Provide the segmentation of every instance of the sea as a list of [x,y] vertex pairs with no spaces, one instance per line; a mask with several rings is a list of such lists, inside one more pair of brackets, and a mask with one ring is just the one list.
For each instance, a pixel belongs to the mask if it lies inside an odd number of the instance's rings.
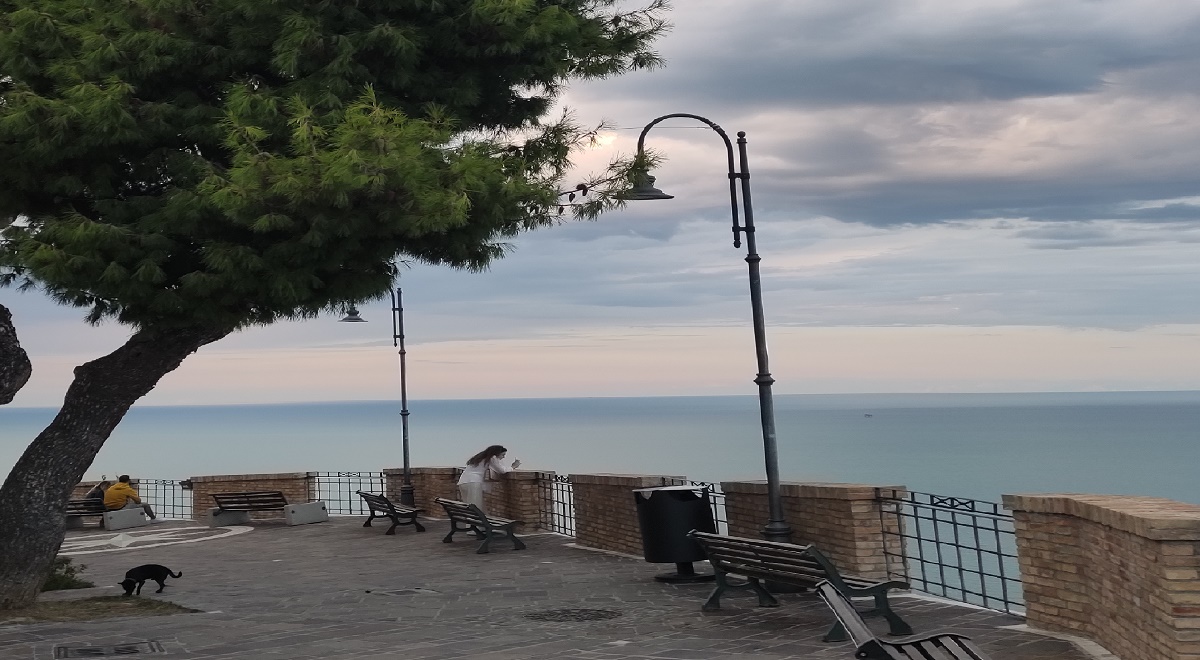
[[[903,485],[914,491],[998,502],[1004,493],[1081,493],[1149,495],[1200,504],[1200,391],[1071,393],[778,395],[774,397],[779,467],[782,480]],[[757,397],[741,396],[447,400],[409,401],[409,433],[412,466],[460,465],[486,445],[501,444],[526,468],[568,473],[665,474],[709,482],[764,479],[764,444]],[[378,471],[402,466],[402,425],[398,401],[361,401],[219,406],[134,406],[117,428],[87,472],[90,479],[126,473],[148,479],[174,479],[213,474]],[[54,416],[56,409],[0,407],[0,471],[6,475],[30,441]]]

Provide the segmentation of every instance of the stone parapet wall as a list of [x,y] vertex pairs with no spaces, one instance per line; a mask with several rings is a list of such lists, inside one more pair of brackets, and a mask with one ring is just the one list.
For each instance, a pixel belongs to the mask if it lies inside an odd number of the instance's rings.
[[641,488],[656,487],[685,478],[680,476],[600,474],[570,474],[574,502],[576,541],[579,545],[640,556],[644,553],[633,490]]
[[[209,511],[216,506],[213,494],[236,492],[281,491],[289,503],[306,503],[315,500],[315,486],[317,473],[313,472],[228,475],[216,475],[192,477],[188,480],[191,484],[193,517],[199,521],[207,521],[210,517]],[[251,512],[252,519],[283,518],[283,510],[275,511]]]
[[[515,470],[509,473],[497,475],[494,481],[488,482],[484,500],[484,507],[487,512],[498,517],[520,520],[526,523],[522,529],[528,531],[541,528],[540,522],[546,518],[541,510],[550,504],[542,501],[542,483],[553,480],[556,473],[525,470]],[[440,519],[445,516],[444,509],[434,501],[437,497],[458,500],[457,481],[464,468],[459,467],[423,467],[410,469],[411,480],[414,488],[414,501],[417,507],[424,510],[424,515]],[[387,498],[396,503],[400,502],[400,489],[403,482],[403,470],[399,468],[384,469]]]
[[[902,521],[889,501],[877,501],[877,489],[902,497],[906,491],[903,486],[877,486],[860,484],[782,482],[780,490],[785,519],[792,530],[792,542],[799,545],[813,544],[844,573],[879,579],[904,575],[903,560]],[[766,481],[747,482],[722,482],[721,487],[726,497],[726,511],[730,535],[761,539],[761,531],[769,519]]]
[[[462,471],[462,467],[442,466],[409,468],[414,491],[414,501],[416,507],[423,510],[423,515],[434,517],[444,517],[444,509],[433,501],[437,498],[458,499],[457,481]],[[403,468],[389,468],[384,470],[386,496],[394,503],[400,503],[400,490],[403,483]]]
[[548,519],[542,509],[550,509],[551,503],[542,501],[542,484],[553,481],[555,473],[526,470],[515,470],[499,476],[485,494],[485,508],[501,517],[523,521],[525,524],[521,529],[527,532],[542,528],[542,521]]
[[1157,498],[1066,494],[1003,496],[1004,506],[1014,512],[1018,552],[1029,625],[1045,629],[1079,634],[1091,638],[1123,660],[1200,660],[1200,506]]

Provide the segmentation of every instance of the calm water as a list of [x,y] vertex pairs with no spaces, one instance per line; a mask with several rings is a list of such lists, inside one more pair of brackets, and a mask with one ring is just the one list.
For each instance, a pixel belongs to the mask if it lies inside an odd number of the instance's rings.
[[[939,395],[785,395],[775,397],[781,476],[786,480],[841,481],[906,485],[915,490],[997,501],[1002,492],[1079,492],[1150,495],[1200,503],[1196,466],[1200,464],[1200,392],[1147,392],[1139,393]],[[457,465],[486,444],[501,443],[527,467],[569,472],[663,473],[704,480],[763,479],[762,439],[755,396],[695,397],[410,401],[410,440],[413,465]],[[127,472],[147,478],[178,478],[208,474],[302,471],[373,470],[401,466],[399,405],[393,402],[133,408],[93,464],[89,476]],[[53,417],[54,409],[0,408],[0,471],[7,472],[31,438]]]

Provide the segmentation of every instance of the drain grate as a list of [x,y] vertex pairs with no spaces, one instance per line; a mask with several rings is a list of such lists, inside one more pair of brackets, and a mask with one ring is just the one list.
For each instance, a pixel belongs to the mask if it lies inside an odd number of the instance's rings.
[[54,658],[58,659],[75,658],[84,658],[164,653],[165,649],[158,641],[146,641],[113,645],[62,645],[54,647]]
[[602,609],[558,609],[527,613],[523,617],[538,621],[561,622],[594,621],[612,619],[622,616],[622,612],[616,610]]

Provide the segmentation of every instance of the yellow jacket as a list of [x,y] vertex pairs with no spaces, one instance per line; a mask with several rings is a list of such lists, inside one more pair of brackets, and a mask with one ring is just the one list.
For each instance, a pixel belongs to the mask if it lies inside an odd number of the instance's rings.
[[111,486],[105,491],[104,500],[105,507],[110,510],[120,509],[124,507],[128,499],[133,498],[136,502],[141,500],[136,490],[131,487],[128,483],[118,482]]

